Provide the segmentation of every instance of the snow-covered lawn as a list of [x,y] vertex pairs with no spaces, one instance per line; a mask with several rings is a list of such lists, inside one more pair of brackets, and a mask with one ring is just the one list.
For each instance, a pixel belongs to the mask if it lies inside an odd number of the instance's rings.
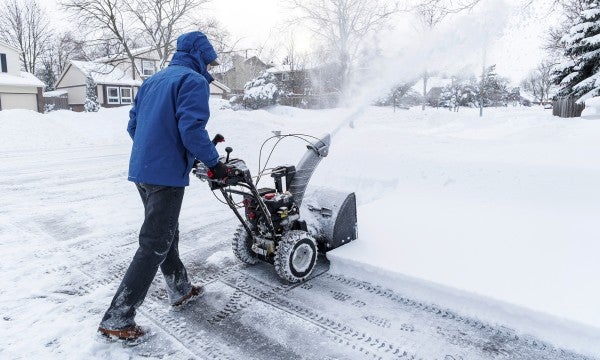
[[[550,111],[537,108],[486,109],[482,119],[476,110],[462,109],[457,113],[435,109],[392,112],[389,108],[369,107],[355,121],[354,128],[344,127],[334,137],[330,155],[319,166],[310,184],[357,192],[359,239],[329,254],[333,271],[373,281],[418,298],[524,332],[585,354],[600,356],[600,231],[600,121],[553,118]],[[125,180],[131,142],[125,131],[128,108],[104,109],[94,115],[61,111],[45,115],[15,110],[0,112],[1,205],[0,210],[0,314],[2,318],[0,356],[38,357],[49,352],[77,359],[75,349],[85,355],[109,358],[128,356],[94,339],[95,328],[120,279],[92,286],[88,284],[96,271],[109,273],[116,263],[127,263],[135,248],[136,235],[141,223],[141,204],[133,186]],[[229,145],[256,170],[259,147],[273,130],[318,135],[331,131],[353,113],[352,109],[308,110],[280,107],[256,111],[232,111],[215,99],[208,132],[224,134]],[[182,235],[233,217],[225,206],[215,200],[205,184],[193,179],[187,192],[180,220]],[[280,143],[270,164],[296,163],[304,150],[303,143],[292,140]],[[60,288],[71,289],[75,283],[94,296],[64,300]],[[234,261],[226,253],[217,251],[209,262]],[[182,239],[183,252],[192,252],[196,244],[192,238]],[[230,232],[213,235],[228,238]]]

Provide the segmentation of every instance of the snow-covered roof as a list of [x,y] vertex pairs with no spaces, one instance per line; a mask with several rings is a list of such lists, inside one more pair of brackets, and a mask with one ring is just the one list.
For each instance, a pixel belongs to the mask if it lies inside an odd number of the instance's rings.
[[44,87],[45,85],[44,83],[32,74],[27,72],[20,72],[20,76],[16,76],[5,73],[0,73],[0,85],[24,86],[39,87]]
[[[284,73],[291,72],[291,65],[274,65],[266,70],[267,72],[275,74],[276,73]],[[316,68],[313,66],[304,66],[300,68],[297,67],[293,70],[295,71],[310,70]]]
[[16,47],[9,44],[5,42],[1,41],[0,40],[0,45],[7,47],[19,53],[21,53],[21,50]]
[[64,95],[68,95],[68,91],[66,90],[55,90],[53,91],[44,92],[43,94],[43,97],[59,97]]
[[[95,62],[109,62],[111,61],[127,59],[128,55],[124,52],[122,52],[122,53],[110,55],[92,60]],[[151,51],[155,49],[151,46],[147,46],[145,47],[138,48],[132,49],[130,50],[132,54],[134,57]]]
[[212,85],[217,86],[215,87],[219,88],[225,92],[231,92],[231,89],[224,84],[216,80],[213,80]]
[[240,62],[236,62],[235,60],[228,61],[224,61],[219,65],[213,69],[213,73],[222,75],[236,68],[236,64],[250,64],[255,61],[255,65],[258,63],[263,65],[266,67],[270,67],[274,65],[271,63],[268,64],[263,61],[257,56],[252,56],[247,58]]
[[72,60],[71,64],[83,72],[86,77],[91,76],[94,81],[98,84],[124,85],[137,86],[141,86],[142,80],[136,80],[117,67],[107,64],[96,62],[92,62],[76,61]]

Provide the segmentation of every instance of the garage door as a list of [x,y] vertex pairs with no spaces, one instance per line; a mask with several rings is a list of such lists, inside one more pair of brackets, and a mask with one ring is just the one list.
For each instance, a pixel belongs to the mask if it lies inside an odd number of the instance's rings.
[[0,104],[2,110],[13,109],[27,109],[37,111],[37,99],[36,94],[0,94]]

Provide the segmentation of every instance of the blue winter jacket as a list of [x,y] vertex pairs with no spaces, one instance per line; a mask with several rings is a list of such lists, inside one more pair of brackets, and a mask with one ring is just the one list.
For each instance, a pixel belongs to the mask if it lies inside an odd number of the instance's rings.
[[132,182],[181,187],[189,185],[189,175],[195,158],[201,161],[209,167],[216,165],[219,156],[205,129],[210,114],[208,101],[209,97],[209,83],[212,79],[206,70],[206,65],[217,58],[216,54],[204,34],[197,32],[180,35],[177,44],[177,51],[168,67],[144,81],[138,92],[131,110],[128,131],[133,140],[133,145],[130,159],[128,179]]

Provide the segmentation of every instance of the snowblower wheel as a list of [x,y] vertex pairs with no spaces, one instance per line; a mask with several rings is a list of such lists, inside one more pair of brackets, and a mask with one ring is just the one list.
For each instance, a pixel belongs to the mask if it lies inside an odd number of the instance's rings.
[[256,254],[252,250],[252,242],[244,226],[240,225],[237,229],[234,236],[232,240],[232,244],[233,252],[237,258],[241,261],[246,264],[252,265],[257,264],[259,260]]
[[289,282],[294,283],[306,280],[311,273],[315,265],[317,256],[317,244],[314,238],[305,231],[299,230],[291,230],[282,236],[278,244],[274,260],[275,269],[278,275],[283,279]]

